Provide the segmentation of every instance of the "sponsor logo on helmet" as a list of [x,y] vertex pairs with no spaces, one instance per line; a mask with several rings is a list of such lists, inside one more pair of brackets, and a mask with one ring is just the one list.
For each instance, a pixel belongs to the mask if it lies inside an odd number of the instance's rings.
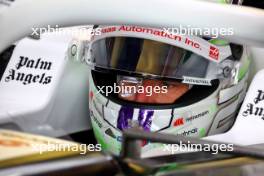
[[98,114],[102,117],[103,115],[103,113],[95,102],[96,101],[92,101],[94,107]]
[[160,29],[147,28],[138,26],[126,26],[122,25],[124,26],[116,26],[104,28],[102,28],[102,33],[109,33],[118,31],[121,32],[130,32],[141,33],[150,34],[156,36],[167,38],[179,41],[180,42],[182,41],[182,37],[178,35],[175,35],[167,33],[164,31]]
[[209,79],[205,79],[192,77],[185,76],[182,78],[184,78],[182,82],[183,83],[189,84],[204,85],[211,86],[211,81]]
[[264,100],[264,91],[262,90],[258,90],[257,95],[253,102],[254,103],[249,103],[247,104],[247,108],[243,113],[242,115],[245,117],[247,117],[249,115],[262,116],[263,121],[264,119],[264,109],[263,105],[261,106],[256,106],[259,102]]
[[94,115],[92,110],[91,109],[90,114],[91,116],[93,121],[96,123],[99,128],[102,128],[103,125],[102,124]]
[[196,134],[198,132],[198,128],[193,128],[193,129],[186,131],[185,131],[181,133],[180,134],[180,135],[187,136],[194,134]]
[[209,55],[210,57],[218,61],[219,57],[219,49],[213,46],[210,46]]
[[181,126],[185,124],[184,118],[180,117],[182,118],[179,118],[175,120],[173,125],[174,127],[179,126]]
[[116,31],[116,27],[115,26],[113,27],[102,28],[102,32],[101,30],[102,33],[107,33]]
[[208,110],[203,112],[202,112],[196,115],[194,115],[190,117],[186,118],[186,122],[189,122],[194,120],[198,118],[200,118],[210,113],[209,112]]

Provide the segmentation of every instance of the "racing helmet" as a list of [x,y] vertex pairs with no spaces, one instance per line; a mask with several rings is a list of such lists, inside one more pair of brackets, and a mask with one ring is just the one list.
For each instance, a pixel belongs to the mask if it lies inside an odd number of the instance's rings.
[[[119,154],[122,140],[122,130],[133,127],[139,127],[145,131],[165,133],[199,138],[224,132],[230,129],[234,122],[239,107],[244,98],[247,85],[247,78],[250,62],[247,48],[243,46],[234,44],[219,39],[215,39],[169,33],[164,30],[165,29],[122,25],[120,26],[101,26],[101,35],[93,36],[86,51],[86,61],[91,67],[89,85],[89,106],[91,119],[94,132],[96,138],[104,150]],[[142,141],[142,152],[149,153],[164,146],[159,144]]]

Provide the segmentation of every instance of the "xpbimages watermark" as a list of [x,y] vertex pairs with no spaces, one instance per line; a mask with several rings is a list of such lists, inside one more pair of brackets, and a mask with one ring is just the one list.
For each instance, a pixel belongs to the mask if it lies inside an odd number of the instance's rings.
[[95,28],[95,29],[90,27],[82,26],[78,27],[74,27],[64,28],[58,26],[60,25],[55,25],[54,27],[50,25],[46,26],[48,27],[36,27],[32,28],[32,32],[31,35],[33,36],[37,36],[40,34],[46,33],[47,34],[65,35],[84,36],[99,35],[101,35],[101,28]]
[[172,154],[180,153],[181,152],[190,152],[195,151],[210,152],[213,154],[218,154],[220,150],[220,152],[232,151],[234,150],[233,145],[234,144],[192,144],[189,140],[187,143],[183,143],[181,140],[179,144],[163,144],[163,151],[168,152]]
[[34,151],[36,151],[40,154],[42,154],[46,152],[54,152],[52,151],[61,152],[79,152],[79,154],[86,154],[87,152],[96,151],[101,151],[102,149],[101,144],[95,144],[97,145],[91,144],[87,144],[89,145],[84,144],[72,143],[53,143],[49,142],[46,144],[31,144],[32,147]]
[[146,94],[146,96],[152,96],[153,93],[157,94],[162,93],[166,94],[167,92],[168,94],[168,86],[143,86],[139,85],[135,86],[130,85],[124,85],[123,83],[120,85],[119,85],[115,83],[114,84],[113,86],[97,86],[98,89],[97,94],[100,93],[104,94],[107,96],[112,93],[114,93],[126,95],[137,94],[137,93]]
[[213,38],[217,38],[220,36],[230,36],[234,35],[234,29],[232,28],[206,28],[208,27],[202,28],[194,27],[190,25],[185,26],[179,25],[181,26],[177,27],[163,28],[164,31],[169,34],[177,35],[181,35],[198,36],[207,36]]

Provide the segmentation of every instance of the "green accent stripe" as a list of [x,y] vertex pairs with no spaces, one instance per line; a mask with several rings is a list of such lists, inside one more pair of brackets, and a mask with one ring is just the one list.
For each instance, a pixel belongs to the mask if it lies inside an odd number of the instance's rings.
[[228,1],[226,0],[220,0],[217,2],[224,4],[228,4]]
[[245,63],[243,63],[243,66],[239,69],[238,78],[239,81],[242,80],[248,71],[251,63],[251,59],[247,58],[249,59],[246,59]]
[[208,41],[210,42],[210,43],[215,45],[218,46],[227,46],[229,43],[227,41],[219,39],[212,39]]
[[104,151],[108,149],[108,146],[103,137],[101,134],[100,130],[94,125],[93,124],[93,129],[95,137],[97,140],[97,142],[101,144],[102,150],[104,150]]

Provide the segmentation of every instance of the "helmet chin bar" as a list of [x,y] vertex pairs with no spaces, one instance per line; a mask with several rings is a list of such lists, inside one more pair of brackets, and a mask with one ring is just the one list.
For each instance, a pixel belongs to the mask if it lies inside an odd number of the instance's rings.
[[[221,37],[236,43],[263,45],[264,41],[263,31],[264,27],[264,11],[247,7],[240,7],[233,5],[228,6],[219,4],[193,0],[183,1],[157,0],[147,1],[135,0],[131,1],[115,0],[98,0],[94,1],[80,0],[64,0],[63,2],[50,0],[21,0],[13,3],[11,6],[4,9],[0,12],[0,36],[1,40],[0,47],[0,52],[16,41],[32,33],[32,27],[44,27],[48,25],[54,26],[59,25],[63,27],[84,24],[127,24],[158,27],[162,26],[164,27],[173,26],[173,27],[193,25],[193,27],[206,28],[214,27],[223,28],[234,28],[234,36],[223,36]],[[247,23],[240,23],[242,17]],[[147,12],[145,7],[152,7]],[[21,21],[22,17],[28,20]]]

